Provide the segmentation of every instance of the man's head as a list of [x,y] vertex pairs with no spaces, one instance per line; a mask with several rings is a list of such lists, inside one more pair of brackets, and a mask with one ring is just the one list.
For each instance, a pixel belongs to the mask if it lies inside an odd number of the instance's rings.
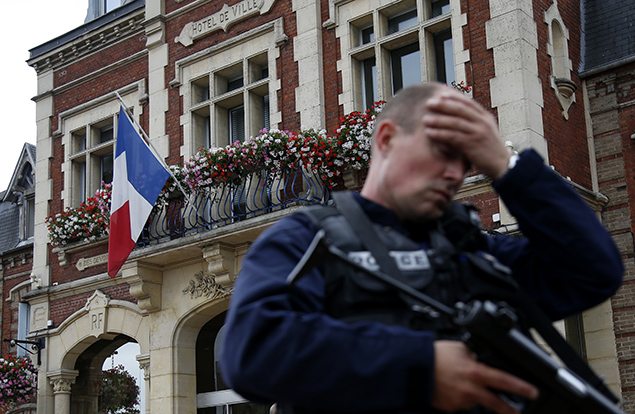
[[427,112],[426,105],[429,99],[438,97],[440,93],[454,93],[447,86],[433,83],[405,88],[394,96],[385,106],[376,121],[373,136],[373,156],[368,176],[362,191],[364,196],[396,212],[402,219],[421,221],[435,220],[441,216],[462,184],[467,168],[465,157],[457,150],[446,144],[428,138],[422,119]]

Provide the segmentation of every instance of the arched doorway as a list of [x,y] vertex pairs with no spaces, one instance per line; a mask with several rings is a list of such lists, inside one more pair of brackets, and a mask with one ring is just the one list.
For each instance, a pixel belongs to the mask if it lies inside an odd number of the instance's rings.
[[[78,372],[75,382],[71,388],[71,413],[76,414],[92,414],[100,412],[99,405],[99,399],[101,391],[102,381],[102,372],[104,365],[108,366],[113,355],[128,344],[135,344],[134,351],[135,355],[131,355],[132,361],[139,352],[139,347],[133,339],[123,334],[119,334],[112,339],[100,339],[95,342],[79,355],[75,363],[74,370]],[[140,389],[144,386],[141,380],[136,382]]]

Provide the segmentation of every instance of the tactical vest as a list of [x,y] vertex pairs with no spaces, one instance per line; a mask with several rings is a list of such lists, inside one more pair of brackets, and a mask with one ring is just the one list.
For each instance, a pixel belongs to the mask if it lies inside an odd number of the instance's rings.
[[[402,273],[391,276],[408,285],[449,306],[476,299],[512,301],[518,287],[509,275],[502,271],[505,267],[492,256],[482,251],[456,251],[447,238],[438,230],[434,230],[431,235],[432,245],[427,247],[413,241],[395,229],[374,224],[378,234]],[[412,329],[435,331],[440,338],[456,338],[458,333],[450,321],[362,271],[353,270],[351,266],[336,260],[328,260],[320,266],[325,279],[325,309],[328,314],[338,319],[351,322],[364,320],[408,327]],[[349,224],[336,208],[315,206],[302,211],[316,226],[325,230],[328,243],[347,253],[350,259],[372,270],[378,271],[379,267]],[[446,250],[454,250],[452,255]]]

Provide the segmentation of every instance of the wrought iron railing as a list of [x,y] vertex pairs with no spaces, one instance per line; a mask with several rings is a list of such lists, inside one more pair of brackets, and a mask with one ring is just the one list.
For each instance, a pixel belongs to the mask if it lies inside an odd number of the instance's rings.
[[294,206],[317,204],[324,204],[330,199],[330,191],[315,174],[303,169],[298,169],[279,176],[264,170],[259,173],[253,174],[241,182],[227,184],[221,187],[204,189],[185,197],[180,195],[172,199],[162,208],[154,211],[138,242],[139,245],[147,245],[206,231]]

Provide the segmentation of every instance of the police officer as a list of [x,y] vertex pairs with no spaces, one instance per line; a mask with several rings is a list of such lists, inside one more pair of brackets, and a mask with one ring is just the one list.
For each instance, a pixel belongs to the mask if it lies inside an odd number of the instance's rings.
[[[280,220],[256,241],[244,259],[227,318],[226,339],[221,364],[227,382],[240,394],[255,401],[276,402],[281,412],[430,413],[468,410],[480,407],[499,414],[513,414],[517,410],[499,395],[504,392],[532,400],[539,395],[536,386],[477,360],[464,344],[453,337],[450,327],[431,316],[414,315],[398,294],[381,284],[328,259],[290,288],[285,279],[301,258],[318,230],[326,230],[327,239],[360,263],[370,259],[364,243],[335,208],[321,208],[295,214]],[[528,150],[515,157],[504,147],[494,117],[478,103],[439,83],[404,88],[384,108],[375,123],[371,165],[361,193],[352,196],[399,267],[399,279],[451,305],[474,291],[499,293],[487,270],[464,269],[454,262],[449,278],[429,263],[439,227],[470,166],[493,180],[493,186],[517,220],[525,237],[485,236],[472,251],[494,258],[512,270],[513,280],[508,283],[527,294],[553,321],[581,311],[608,299],[620,285],[623,269],[617,248],[594,214],[566,183],[545,165],[536,151]]]

